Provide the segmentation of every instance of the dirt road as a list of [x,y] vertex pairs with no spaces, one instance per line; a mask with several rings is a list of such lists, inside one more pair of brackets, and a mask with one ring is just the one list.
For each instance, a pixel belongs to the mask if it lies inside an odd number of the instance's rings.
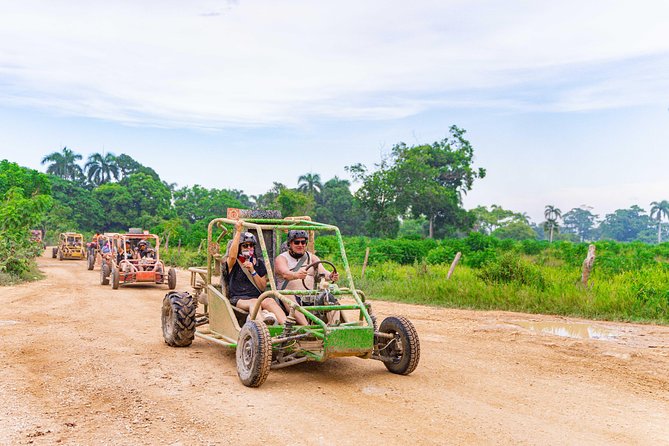
[[[669,327],[581,321],[516,313],[464,311],[375,302],[374,309],[381,318],[394,313],[408,316],[416,325],[421,341],[421,361],[416,371],[407,377],[390,374],[380,362],[353,358],[335,359],[322,364],[307,363],[271,372],[266,383],[258,389],[245,388],[236,377],[234,352],[197,338],[189,349],[169,348],[163,341],[160,326],[160,309],[165,287],[128,287],[115,290],[99,284],[99,270],[88,271],[83,261],[59,261],[45,257],[39,260],[46,280],[0,290],[0,444],[142,445],[207,445],[282,444],[301,445],[544,444],[669,444]],[[178,289],[187,289],[187,275],[180,271]],[[540,322],[564,336],[542,332]]]

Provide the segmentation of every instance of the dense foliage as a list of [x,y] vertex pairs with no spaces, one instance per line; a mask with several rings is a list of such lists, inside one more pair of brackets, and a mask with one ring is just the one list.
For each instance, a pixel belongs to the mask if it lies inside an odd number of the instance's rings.
[[3,160],[0,164],[0,283],[7,282],[2,276],[7,275],[28,279],[27,275],[31,270],[33,258],[41,252],[42,246],[31,241],[30,228],[35,228],[52,202],[51,194],[51,186],[46,175],[33,170],[21,167],[16,164]]

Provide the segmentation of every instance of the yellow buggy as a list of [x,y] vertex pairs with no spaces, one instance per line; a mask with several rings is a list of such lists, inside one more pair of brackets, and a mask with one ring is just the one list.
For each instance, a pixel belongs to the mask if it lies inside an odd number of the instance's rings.
[[52,257],[61,260],[83,260],[86,256],[86,248],[82,234],[71,232],[66,232],[59,235],[59,242],[58,246],[52,249]]

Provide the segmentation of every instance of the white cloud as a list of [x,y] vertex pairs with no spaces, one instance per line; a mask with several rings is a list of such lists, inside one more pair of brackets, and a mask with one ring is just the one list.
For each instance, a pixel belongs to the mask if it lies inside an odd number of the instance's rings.
[[656,94],[669,88],[669,3],[662,1],[514,1],[422,1],[315,2],[306,0],[283,2],[268,1],[120,2],[11,2],[0,16],[0,99],[6,103],[45,108],[52,112],[140,124],[187,127],[219,128],[228,126],[295,125],[312,118],[387,119],[400,118],[437,107],[490,107],[551,110],[582,110],[651,104],[667,99]]

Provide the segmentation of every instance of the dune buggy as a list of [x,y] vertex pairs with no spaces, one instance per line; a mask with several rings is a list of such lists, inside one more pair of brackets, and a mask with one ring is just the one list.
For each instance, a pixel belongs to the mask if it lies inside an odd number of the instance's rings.
[[[158,236],[147,232],[139,233],[118,234],[111,237],[112,245],[111,262],[103,262],[101,266],[101,285],[111,284],[112,289],[118,289],[120,285],[139,283],[167,284],[169,290],[173,290],[176,286],[177,277],[175,268],[166,268],[159,255],[160,241]],[[145,254],[138,247],[142,241],[146,242],[147,246]]]
[[60,260],[69,259],[82,260],[86,257],[85,245],[82,234],[71,232],[66,232],[59,235],[59,242],[58,246],[52,248],[52,258],[57,258]]
[[[194,293],[182,292],[170,292],[164,297],[161,316],[164,340],[169,346],[188,347],[196,336],[236,350],[236,366],[238,375],[243,385],[256,388],[264,383],[270,370],[281,368],[308,361],[323,361],[335,357],[351,356],[380,360],[390,372],[407,376],[417,367],[420,355],[420,347],[418,335],[412,323],[403,316],[388,316],[378,327],[370,305],[362,291],[355,288],[338,227],[302,219],[258,218],[245,218],[242,223],[247,230],[256,234],[260,252],[268,273],[269,285],[249,314],[230,304],[225,282],[218,284],[218,276],[222,262],[221,243],[237,222],[230,218],[217,218],[210,222],[208,228],[208,254],[206,267],[189,267]],[[279,290],[276,285],[273,266],[275,255],[280,253],[283,234],[292,228],[316,232],[327,231],[336,235],[340,256],[345,272],[342,276],[342,286],[327,283],[324,278],[319,278],[311,290]],[[286,324],[269,326],[256,319],[262,299],[276,299],[286,308],[290,315]],[[294,312],[300,312],[307,318],[309,325],[303,326],[294,323]],[[300,295],[302,305],[296,304],[288,295]],[[335,318],[328,317],[336,312],[340,315]],[[198,304],[202,304],[203,310],[198,312]],[[306,268],[318,268],[315,263]]]
[[97,241],[89,243],[87,247],[87,266],[88,270],[94,270],[95,265],[101,265],[106,262],[110,263],[112,254],[112,237],[120,235],[116,233],[105,233],[98,236]]

